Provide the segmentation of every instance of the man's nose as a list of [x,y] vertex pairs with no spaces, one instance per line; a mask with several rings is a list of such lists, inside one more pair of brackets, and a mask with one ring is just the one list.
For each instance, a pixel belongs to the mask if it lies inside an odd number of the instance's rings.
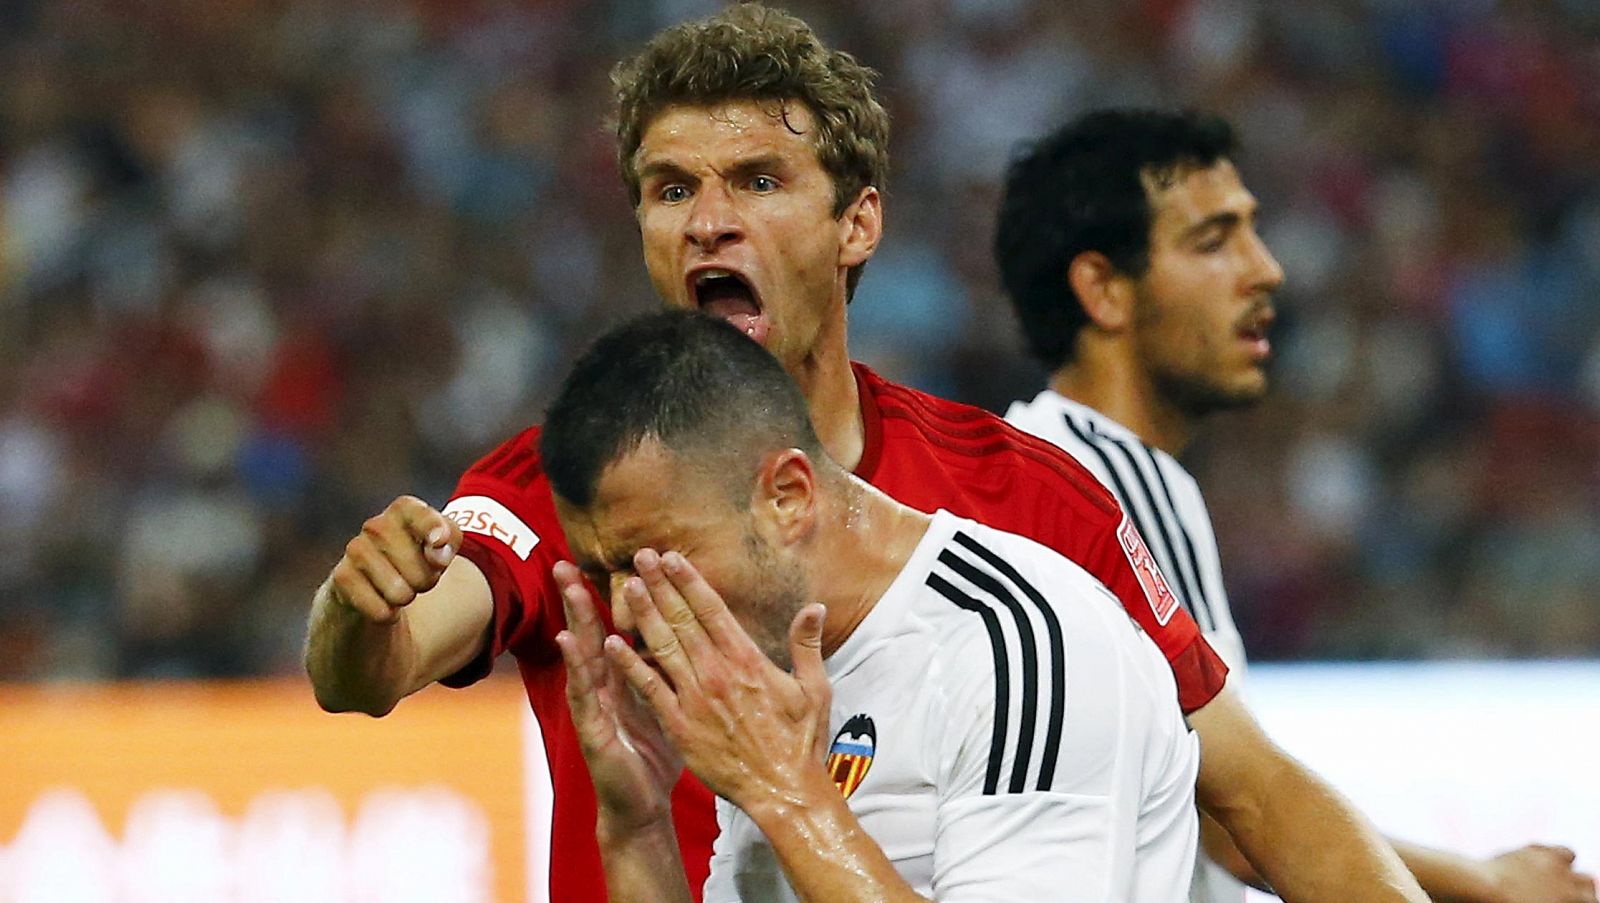
[[1252,231],[1251,236],[1252,267],[1251,274],[1254,289],[1270,292],[1277,290],[1284,282],[1284,272],[1280,264],[1259,234]]
[[705,185],[694,197],[684,236],[702,252],[712,253],[723,245],[739,239],[743,235],[742,224],[729,190],[723,185]]

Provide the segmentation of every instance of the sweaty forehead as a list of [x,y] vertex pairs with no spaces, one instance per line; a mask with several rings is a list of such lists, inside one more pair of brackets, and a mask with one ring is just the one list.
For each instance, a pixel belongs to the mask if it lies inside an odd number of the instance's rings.
[[1209,167],[1180,166],[1163,180],[1148,172],[1141,177],[1151,204],[1153,233],[1180,232],[1211,217],[1221,214],[1236,214],[1242,217],[1252,214],[1257,200],[1244,186],[1233,163],[1225,158]]
[[805,104],[797,102],[741,100],[708,105],[670,106],[655,116],[642,134],[635,160],[641,168],[657,162],[672,162],[683,166],[699,162],[723,165],[738,158],[760,154],[807,152],[813,151],[814,121]]

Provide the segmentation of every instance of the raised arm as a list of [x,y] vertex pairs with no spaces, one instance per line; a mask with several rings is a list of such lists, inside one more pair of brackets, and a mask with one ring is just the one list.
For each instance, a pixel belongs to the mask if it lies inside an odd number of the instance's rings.
[[456,555],[463,539],[457,524],[417,498],[402,496],[364,523],[361,532],[347,543],[343,556],[313,597],[305,660],[318,703],[329,712],[359,711],[378,717],[392,710],[400,699],[464,667],[484,648],[493,616],[493,600],[487,581],[475,565]]
[[606,878],[607,894],[612,903],[690,903],[692,898],[671,816],[671,794],[684,765],[641,702],[635,698],[604,652],[607,631],[577,568],[569,562],[557,562],[552,573],[561,592],[567,627],[556,638],[566,667],[566,694],[579,744],[595,788],[597,809],[596,834]]
[[1202,753],[1196,798],[1203,812],[1217,820],[1230,833],[1242,852],[1283,900],[1293,903],[1316,901],[1424,901],[1428,899],[1389,844],[1339,793],[1269,740],[1233,690],[1229,687],[1188,719],[1200,738]]

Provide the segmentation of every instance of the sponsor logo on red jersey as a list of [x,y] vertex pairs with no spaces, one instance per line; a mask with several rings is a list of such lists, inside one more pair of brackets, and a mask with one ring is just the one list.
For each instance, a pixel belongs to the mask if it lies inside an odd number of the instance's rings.
[[1170,588],[1139,533],[1130,520],[1125,516],[1118,531],[1119,540],[1144,590],[1158,624],[1164,627],[1179,607],[1179,601]]
[[501,503],[486,496],[464,496],[451,500],[442,513],[454,521],[463,532],[474,533],[496,539],[510,548],[521,560],[526,561],[540,540],[539,536],[518,517]]

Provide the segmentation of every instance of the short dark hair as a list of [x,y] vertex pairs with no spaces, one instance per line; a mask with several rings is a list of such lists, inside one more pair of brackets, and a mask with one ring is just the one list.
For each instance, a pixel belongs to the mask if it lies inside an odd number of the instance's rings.
[[1220,117],[1199,112],[1140,109],[1104,109],[1085,114],[1021,150],[1008,166],[997,224],[995,255],[1004,288],[1018,315],[1027,347],[1051,371],[1072,360],[1077,335],[1089,318],[1066,278],[1071,261],[1086,250],[1102,252],[1119,271],[1137,277],[1148,271],[1152,207],[1143,179],[1148,175],[1163,183],[1185,167],[1207,168],[1235,154],[1236,143],[1232,127]]
[[748,492],[761,456],[774,449],[797,448],[816,458],[823,454],[809,417],[805,398],[784,369],[764,348],[724,321],[693,311],[668,310],[633,318],[599,338],[575,364],[548,413],[540,444],[544,470],[556,495],[581,509],[592,504],[601,473],[610,465],[650,440],[728,480],[731,499]]

